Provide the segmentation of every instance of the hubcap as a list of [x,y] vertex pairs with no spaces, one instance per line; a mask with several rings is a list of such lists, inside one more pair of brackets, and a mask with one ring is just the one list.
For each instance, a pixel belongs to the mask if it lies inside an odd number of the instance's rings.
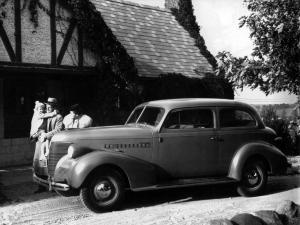
[[247,182],[250,186],[254,186],[258,184],[260,180],[260,176],[258,171],[256,170],[258,169],[251,169],[249,170],[248,171],[246,175],[247,181]]
[[95,185],[94,190],[94,194],[97,200],[105,200],[109,198],[111,196],[112,192],[112,187],[109,181],[103,180],[105,181],[101,181]]

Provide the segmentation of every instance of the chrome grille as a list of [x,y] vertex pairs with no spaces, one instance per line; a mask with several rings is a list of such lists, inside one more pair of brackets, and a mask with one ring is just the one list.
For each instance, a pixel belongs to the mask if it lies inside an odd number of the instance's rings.
[[72,143],[60,142],[52,142],[50,147],[48,165],[48,171],[49,175],[53,177],[54,175],[55,168],[57,163],[63,156],[67,154],[67,150],[69,146]]

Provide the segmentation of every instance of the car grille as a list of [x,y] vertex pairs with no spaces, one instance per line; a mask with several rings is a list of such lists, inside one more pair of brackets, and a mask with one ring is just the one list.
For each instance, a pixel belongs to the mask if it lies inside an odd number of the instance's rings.
[[49,175],[53,177],[54,175],[55,168],[57,163],[63,156],[67,154],[67,150],[69,146],[72,143],[58,142],[52,142],[50,147],[49,156],[48,167],[48,171]]

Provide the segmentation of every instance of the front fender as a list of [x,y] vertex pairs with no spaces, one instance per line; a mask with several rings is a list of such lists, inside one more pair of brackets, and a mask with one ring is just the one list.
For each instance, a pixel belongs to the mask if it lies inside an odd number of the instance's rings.
[[285,172],[287,167],[287,161],[286,157],[279,149],[274,146],[264,142],[257,143],[249,143],[241,147],[235,154],[232,160],[229,171],[228,176],[229,177],[237,180],[241,180],[242,176],[242,170],[247,160],[253,157],[256,157],[264,159],[271,173],[276,174],[281,174]]
[[[115,166],[119,168],[125,173],[127,177],[129,182],[130,188],[134,188],[143,187],[155,184],[156,180],[156,175],[155,167],[151,163],[135,158],[120,153],[98,150],[89,153],[79,158],[74,160],[75,159],[65,160],[60,167],[64,167],[64,164],[68,164],[68,174],[66,180],[69,185],[74,188],[79,188],[83,183],[89,174],[96,168],[103,165],[111,165]],[[70,164],[70,160],[73,162]]]

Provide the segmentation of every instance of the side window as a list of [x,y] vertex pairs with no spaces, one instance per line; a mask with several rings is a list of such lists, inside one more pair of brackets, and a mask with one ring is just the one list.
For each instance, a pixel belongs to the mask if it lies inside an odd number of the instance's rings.
[[221,109],[220,114],[220,127],[252,127],[256,126],[256,121],[247,111],[236,109]]
[[184,129],[203,128],[212,128],[214,127],[213,118],[213,112],[209,109],[183,109],[183,110],[172,112],[170,113],[165,122],[163,127],[169,129]]
[[170,129],[179,129],[180,127],[180,112],[178,111],[174,112],[171,112],[167,117],[163,125],[163,128]]

